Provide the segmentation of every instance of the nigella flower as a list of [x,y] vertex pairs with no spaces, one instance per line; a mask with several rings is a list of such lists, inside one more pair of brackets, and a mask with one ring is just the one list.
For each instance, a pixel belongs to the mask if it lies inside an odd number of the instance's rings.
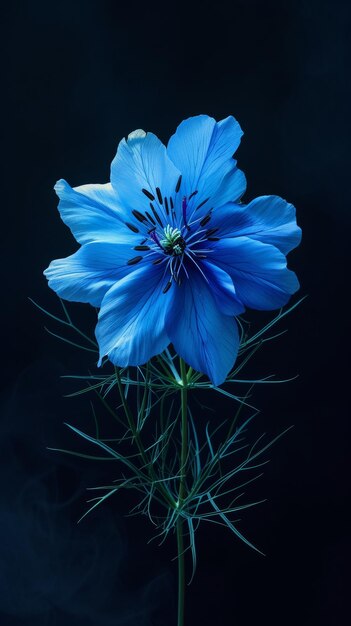
[[239,343],[239,334],[235,316],[249,308],[268,310],[282,308],[299,286],[296,275],[286,267],[286,254],[299,244],[301,233],[296,224],[294,207],[278,196],[258,197],[246,205],[239,202],[246,188],[245,178],[232,157],[239,144],[242,132],[236,120],[231,116],[219,122],[202,114],[182,122],[166,148],[154,134],[137,130],[121,141],[111,167],[111,183],[86,185],[72,188],[62,179],[54,187],[60,199],[59,212],[81,246],[77,252],[67,258],[53,261],[45,272],[51,287],[64,299],[88,303],[100,308],[96,332],[101,360],[106,354],[112,363],[122,366],[143,364],[172,343],[177,353],[193,368],[205,374],[217,385],[222,383],[235,362]]

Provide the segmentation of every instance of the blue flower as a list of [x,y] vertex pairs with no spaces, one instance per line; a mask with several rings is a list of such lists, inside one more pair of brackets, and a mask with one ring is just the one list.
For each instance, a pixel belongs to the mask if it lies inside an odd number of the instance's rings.
[[76,253],[67,258],[53,261],[45,272],[51,288],[63,299],[88,303],[100,309],[96,331],[100,352],[99,365],[104,356],[118,366],[139,365],[160,353],[171,343],[179,355],[195,369],[207,375],[216,386],[222,383],[235,362],[239,344],[239,334],[235,317],[247,308],[270,310],[282,307],[299,287],[295,273],[287,269],[285,255],[300,243],[301,232],[296,223],[294,207],[278,196],[261,196],[246,205],[240,201],[246,187],[245,178],[232,157],[238,147],[242,133],[239,123],[231,116],[219,122],[203,114],[182,121],[166,148],[154,134],[137,130],[121,141],[111,167],[111,183],[86,185],[72,188],[62,179],[56,185],[61,216],[81,246]]

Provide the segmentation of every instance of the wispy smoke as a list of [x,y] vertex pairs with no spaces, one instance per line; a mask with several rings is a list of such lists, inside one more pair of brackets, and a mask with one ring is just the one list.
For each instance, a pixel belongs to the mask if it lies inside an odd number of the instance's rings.
[[[137,557],[128,549],[128,530],[124,518],[115,511],[112,503],[77,526],[77,521],[84,510],[84,502],[87,497],[82,477],[86,467],[66,460],[62,455],[47,451],[45,446],[62,443],[63,406],[68,407],[61,398],[62,393],[57,382],[61,372],[58,364],[45,362],[36,364],[22,374],[11,394],[1,400],[3,411],[0,446],[1,461],[0,544],[0,621],[2,626],[21,624],[25,626],[79,625],[92,626],[154,626],[172,622],[173,602],[172,581],[168,570],[155,574],[153,565],[148,581],[148,569],[137,562]],[[144,571],[136,577],[138,583],[133,583],[130,572],[142,567]],[[90,464],[89,471],[92,477],[94,469]]]

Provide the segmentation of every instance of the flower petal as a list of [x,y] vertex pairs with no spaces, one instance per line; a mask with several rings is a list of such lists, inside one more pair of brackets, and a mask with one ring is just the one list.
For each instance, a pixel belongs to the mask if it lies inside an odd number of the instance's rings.
[[244,312],[245,308],[243,304],[239,299],[236,293],[232,279],[227,272],[212,263],[208,261],[202,261],[202,267],[205,275],[209,282],[212,293],[220,310],[227,315],[238,315]]
[[242,131],[237,121],[231,116],[217,123],[213,118],[204,115],[200,115],[183,121],[169,141],[167,149],[168,154],[183,176],[182,185],[182,195],[190,196],[194,191],[198,192],[188,210],[194,209],[207,198],[211,198],[202,211],[210,209],[214,205],[219,206],[229,201],[238,200],[244,192],[246,187],[245,177],[236,167],[236,162],[232,157],[239,145]]
[[129,244],[120,244],[100,242],[93,242],[84,245],[74,254],[66,258],[54,260],[44,272],[49,282],[49,286],[62,298],[71,301],[89,303],[94,306],[100,306],[102,300],[107,291],[120,279],[132,270],[126,262],[135,255]]
[[294,206],[278,196],[262,196],[253,200],[247,205],[237,205],[230,203],[214,212],[212,216],[211,226],[219,227],[221,236],[224,234],[229,237],[246,236],[273,245],[286,254],[300,244],[301,238],[301,230],[296,223],[296,211]]
[[251,308],[261,310],[272,310],[284,306],[289,300],[291,295],[299,289],[299,283],[295,273],[287,269],[285,256],[275,247],[247,237],[238,237],[219,240],[214,244],[210,260],[226,271],[232,278],[237,295],[244,304]]
[[[223,178],[216,190],[211,197],[210,200],[211,207],[220,207],[229,202],[239,201],[245,192],[246,190],[246,178],[243,172],[236,167],[233,167],[232,163],[236,163],[232,158],[230,165],[231,169],[229,171]],[[209,204],[207,203],[204,208],[209,208]],[[196,217],[199,215],[196,212]]]
[[170,292],[164,293],[165,281],[162,270],[154,268],[148,264],[128,274],[108,291],[102,302],[96,331],[96,335],[100,349],[99,365],[106,354],[111,362],[120,366],[141,365],[164,350],[170,342],[165,329],[165,317],[167,313],[171,296]]
[[214,385],[220,385],[226,378],[236,359],[239,343],[239,335],[237,325],[233,317],[224,314],[220,311],[216,301],[208,285],[199,273],[194,272],[181,286],[174,288],[172,306],[166,320],[167,331],[177,353],[193,368],[207,375]]
[[77,241],[82,244],[99,240],[122,242],[132,241],[135,236],[125,225],[123,212],[119,207],[116,195],[110,183],[102,185],[83,185],[73,189],[65,180],[61,179],[55,184],[55,190],[60,199],[58,207],[62,220],[71,230]]
[[148,210],[150,199],[142,192],[143,188],[156,199],[154,203],[162,215],[164,210],[162,201],[158,201],[156,189],[159,188],[163,198],[174,193],[180,174],[168,156],[164,144],[152,133],[146,133],[140,129],[130,134],[127,140],[123,139],[119,144],[117,153],[111,165],[111,182],[122,205],[126,207],[140,211]]

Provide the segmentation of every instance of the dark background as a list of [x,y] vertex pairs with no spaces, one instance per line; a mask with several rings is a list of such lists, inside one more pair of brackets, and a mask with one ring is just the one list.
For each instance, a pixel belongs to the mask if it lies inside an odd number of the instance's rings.
[[[303,235],[302,245],[290,255],[290,266],[299,274],[302,295],[309,296],[285,322],[288,333],[258,354],[246,375],[277,373],[281,377],[300,376],[292,383],[257,388],[255,403],[262,409],[256,428],[273,436],[291,424],[296,427],[272,449],[263,480],[248,493],[269,500],[243,516],[240,529],[267,554],[262,558],[222,529],[204,527],[198,534],[198,573],[187,594],[187,624],[249,626],[259,623],[274,625],[342,625],[348,623],[350,540],[347,512],[349,475],[348,358],[350,213],[349,200],[350,38],[351,14],[349,1],[242,1],[153,5],[101,0],[46,2],[10,2],[3,6],[2,151],[2,338],[0,556],[0,626],[174,625],[176,595],[175,543],[146,545],[154,530],[146,518],[125,518],[131,502],[124,495],[108,502],[78,526],[76,522],[85,509],[86,488],[109,480],[112,469],[47,451],[46,446],[74,447],[74,435],[68,433],[62,422],[91,424],[89,398],[66,400],[67,386],[60,375],[87,372],[87,357],[47,336],[43,328],[47,321],[28,301],[28,295],[53,312],[59,312],[57,299],[48,289],[42,272],[51,259],[65,256],[77,248],[58,216],[53,184],[64,176],[72,185],[106,181],[118,141],[135,128],[150,129],[166,141],[183,118],[202,112],[219,119],[233,113],[245,132],[237,157],[248,178],[247,200],[262,194],[278,193],[295,204]],[[94,315],[88,306],[74,305],[70,309],[81,324],[93,329]]]

